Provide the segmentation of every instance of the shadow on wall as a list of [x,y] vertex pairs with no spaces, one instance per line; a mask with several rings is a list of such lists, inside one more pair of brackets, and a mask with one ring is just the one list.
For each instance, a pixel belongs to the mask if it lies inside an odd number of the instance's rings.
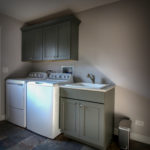
[[100,67],[101,66],[96,66],[88,61],[87,59],[82,58],[82,62],[81,60],[77,61],[65,61],[50,62],[34,63],[33,66],[33,71],[43,71],[52,70],[56,72],[61,72],[61,66],[72,66],[73,68],[74,81],[77,82],[91,82],[89,78],[87,78],[87,74],[90,73],[94,74],[96,79],[95,80],[96,83],[107,83],[114,84],[114,82],[110,79],[105,74],[101,72]]
[[124,119],[128,119],[126,120],[130,119],[131,121],[131,118],[130,117],[120,113],[121,114],[117,113],[115,115],[115,123],[114,121],[115,125],[115,128],[118,128],[119,126],[120,121]]
[[87,82],[91,82],[89,78],[87,78],[87,74],[90,73],[94,74],[96,79],[95,82],[98,83],[103,83],[103,84],[107,83],[114,84],[114,82],[100,70],[100,66],[97,66],[88,60],[83,58],[82,59],[76,62],[75,62],[74,66],[75,64],[74,69],[74,74],[75,82],[82,82],[80,81]]
[[28,65],[24,66],[23,65],[23,70],[22,67],[20,67],[14,70],[9,74],[5,76],[5,79],[10,78],[22,78],[27,77],[28,73],[32,71],[32,68]]
[[[132,132],[136,133],[141,134],[145,133],[145,136],[149,136],[150,134],[150,127],[149,129],[150,124],[150,120],[149,113],[146,112],[149,112],[150,100],[150,98],[148,97],[146,97],[128,89],[124,88],[120,86],[116,86],[115,91],[115,128],[118,128],[119,123],[122,118],[126,118],[126,117],[131,119],[132,120],[131,131]],[[144,122],[144,126],[139,126],[135,124],[136,119],[137,120],[142,121]]]
[[54,19],[65,16],[70,15],[74,15],[74,12],[70,9],[65,9],[65,10],[55,13],[48,15],[44,17],[39,18],[28,22],[27,21],[26,25],[31,25],[39,23],[42,23],[48,20]]

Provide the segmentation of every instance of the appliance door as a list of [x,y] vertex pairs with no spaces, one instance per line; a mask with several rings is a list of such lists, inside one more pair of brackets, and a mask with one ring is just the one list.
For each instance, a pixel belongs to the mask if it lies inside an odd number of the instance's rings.
[[41,83],[32,82],[28,82],[27,87],[27,128],[32,131],[44,136],[51,138],[52,131],[53,115],[53,86],[49,86]]
[[11,107],[19,109],[24,109],[24,84],[14,83],[7,83],[7,84],[6,88],[7,92],[8,105]]
[[26,109],[25,111],[26,105],[26,101],[25,103],[26,98],[25,93],[26,89],[25,88],[25,84],[21,83],[7,83],[6,86],[6,114],[7,120],[17,125],[24,127],[26,126]]

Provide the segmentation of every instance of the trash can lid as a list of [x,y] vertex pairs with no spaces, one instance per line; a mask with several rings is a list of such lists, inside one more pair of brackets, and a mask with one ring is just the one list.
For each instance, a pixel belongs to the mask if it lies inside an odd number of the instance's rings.
[[130,130],[131,126],[131,120],[129,120],[123,119],[125,120],[121,120],[119,124],[119,129]]

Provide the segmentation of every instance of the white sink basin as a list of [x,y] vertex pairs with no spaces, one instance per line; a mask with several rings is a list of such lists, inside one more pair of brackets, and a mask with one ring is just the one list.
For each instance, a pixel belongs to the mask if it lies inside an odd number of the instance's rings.
[[71,87],[80,88],[84,88],[97,89],[101,89],[109,85],[110,84],[100,84],[86,83],[83,82],[79,83],[67,84],[64,86]]

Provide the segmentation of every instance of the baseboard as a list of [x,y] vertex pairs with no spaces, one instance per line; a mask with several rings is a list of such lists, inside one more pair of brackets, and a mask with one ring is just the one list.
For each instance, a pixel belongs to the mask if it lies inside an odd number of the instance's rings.
[[[149,144],[150,144],[150,137],[146,136],[140,134],[134,133],[131,132],[130,137],[131,140],[134,140],[142,143]],[[117,135],[118,137],[118,130],[116,127],[114,130],[114,135]]]
[[5,115],[1,115],[0,117],[0,121],[1,121],[5,120],[6,116]]
[[130,136],[131,139],[137,141],[147,144],[150,144],[150,137],[139,134],[135,133],[131,133]]

